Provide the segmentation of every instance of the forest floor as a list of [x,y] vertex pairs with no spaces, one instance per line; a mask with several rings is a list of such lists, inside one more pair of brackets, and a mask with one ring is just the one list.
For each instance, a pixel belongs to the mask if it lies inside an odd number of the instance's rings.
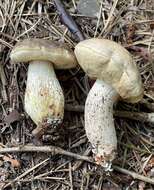
[[[109,173],[105,172],[101,166],[89,162],[92,157],[91,146],[86,136],[84,128],[84,115],[83,111],[86,98],[89,91],[93,83],[78,65],[76,69],[56,71],[57,78],[58,78],[65,94],[65,115],[62,125],[56,130],[48,129],[42,138],[42,142],[44,147],[44,153],[39,151],[33,141],[31,132],[36,126],[24,110],[24,96],[26,84],[28,64],[12,64],[10,60],[10,53],[15,44],[19,41],[28,38],[41,38],[65,42],[74,50],[75,45],[79,42],[77,36],[70,32],[66,26],[61,21],[53,0],[1,0],[0,3],[0,104],[0,189],[23,190],[68,190],[126,190],[150,190],[154,189],[154,116],[149,119],[154,113],[154,4],[153,0],[108,0],[98,1],[96,5],[93,0],[92,9],[89,4],[82,10],[82,0],[78,6],[78,0],[69,0],[63,1],[66,8],[80,29],[85,38],[99,37],[113,40],[121,44],[133,55],[141,75],[144,87],[144,95],[143,100],[136,104],[130,104],[123,102],[119,102],[114,109],[117,113],[115,117],[115,123],[118,141],[118,154],[113,164],[113,171]],[[45,151],[47,145],[56,146],[59,154],[49,153]],[[37,150],[33,152],[28,152],[24,151],[24,146],[30,145]],[[7,150],[8,147],[18,148],[18,152],[3,152],[3,149]],[[127,116],[123,113],[127,111]]]

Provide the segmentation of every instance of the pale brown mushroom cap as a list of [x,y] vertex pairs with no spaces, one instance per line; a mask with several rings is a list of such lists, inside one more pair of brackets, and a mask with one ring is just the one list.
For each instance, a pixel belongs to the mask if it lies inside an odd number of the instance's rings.
[[61,43],[49,40],[41,39],[26,39],[21,42],[18,42],[13,49],[10,56],[12,62],[24,62],[37,61],[35,60],[42,61],[48,61],[53,63],[55,69],[65,69],[74,68],[77,64],[77,62],[73,51],[67,46],[63,43]]
[[134,103],[137,102],[142,99],[143,95],[143,89],[142,84],[141,77],[138,70],[136,65],[132,57],[128,51],[120,45],[115,42],[111,41],[112,40],[102,39],[93,38],[91,39],[85,40],[77,44],[75,48],[75,54],[80,65],[90,78],[97,78],[102,80],[113,86],[121,97],[126,101]]

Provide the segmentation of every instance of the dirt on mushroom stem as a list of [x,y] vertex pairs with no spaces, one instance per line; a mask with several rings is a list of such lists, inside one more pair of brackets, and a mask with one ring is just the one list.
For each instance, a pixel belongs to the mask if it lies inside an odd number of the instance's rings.
[[115,158],[115,157],[117,150],[117,140],[116,133],[114,125],[113,112],[113,104],[118,100],[119,96],[115,89],[103,81],[97,79],[90,91],[87,97],[85,107],[85,128],[87,136],[92,145],[93,149],[93,153],[95,154],[95,159],[96,163],[104,167],[106,171],[111,169],[111,166],[112,162]]

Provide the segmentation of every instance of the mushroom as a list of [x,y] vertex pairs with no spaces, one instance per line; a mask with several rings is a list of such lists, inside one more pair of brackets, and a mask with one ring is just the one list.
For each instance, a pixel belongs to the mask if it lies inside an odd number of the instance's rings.
[[28,62],[30,63],[28,68],[27,81],[25,96],[24,104],[25,110],[37,126],[37,128],[33,130],[32,134],[36,137],[40,137],[48,126],[56,127],[62,123],[64,112],[64,97],[62,89],[57,79],[55,74],[54,69],[65,69],[74,68],[77,63],[75,56],[72,50],[64,44],[53,41],[41,39],[28,39],[18,42],[11,52],[10,58],[13,63],[24,62]]
[[143,95],[143,89],[140,75],[136,65],[132,57],[128,51],[120,45],[115,42],[105,39],[101,39],[94,38],[85,40],[77,44],[75,48],[75,54],[79,64],[87,74],[91,78],[97,79],[90,91],[87,97],[85,105],[85,128],[87,136],[92,145],[95,156],[96,163],[103,166],[108,170],[111,166],[112,162],[115,158],[117,150],[117,140],[113,117],[113,104],[120,98],[127,102],[135,103],[141,100]]

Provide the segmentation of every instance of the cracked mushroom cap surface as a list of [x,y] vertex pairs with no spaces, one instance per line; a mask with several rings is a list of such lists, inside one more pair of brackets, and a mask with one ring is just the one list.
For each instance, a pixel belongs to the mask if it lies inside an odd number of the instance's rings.
[[134,61],[131,55],[127,50],[117,43],[110,40],[104,39],[93,38],[91,39],[85,40],[77,44],[75,48],[75,54],[79,64],[87,74],[89,77],[102,80],[114,87],[123,100],[133,103],[137,102],[141,100],[143,96],[143,88],[140,74]]
[[22,41],[17,43],[13,49],[10,56],[11,60],[15,63],[20,62],[24,62],[37,61],[35,60],[42,61],[48,61],[53,63],[55,69],[68,69],[76,67],[77,63],[74,53],[68,46],[63,43],[58,42],[50,40],[40,39],[26,39]]

